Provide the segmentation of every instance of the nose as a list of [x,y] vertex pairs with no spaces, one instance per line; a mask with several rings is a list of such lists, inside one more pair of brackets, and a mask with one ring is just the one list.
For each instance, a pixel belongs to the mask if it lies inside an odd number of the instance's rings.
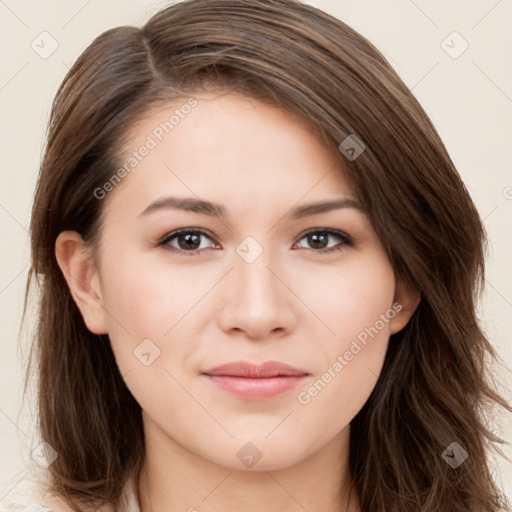
[[290,289],[289,276],[270,258],[269,251],[265,251],[254,261],[250,264],[235,254],[234,267],[227,277],[223,294],[223,302],[219,318],[220,326],[225,332],[243,334],[247,338],[253,340],[261,340],[284,336],[295,328],[297,317],[298,300]]

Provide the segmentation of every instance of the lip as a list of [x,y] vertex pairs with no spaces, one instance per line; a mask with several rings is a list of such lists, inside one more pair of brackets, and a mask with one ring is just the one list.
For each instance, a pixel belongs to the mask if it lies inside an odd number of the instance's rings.
[[259,365],[243,361],[236,361],[218,366],[208,370],[202,373],[212,376],[215,375],[255,378],[264,378],[280,376],[301,376],[308,375],[308,372],[277,361],[267,361]]
[[212,368],[202,373],[209,381],[222,389],[247,398],[262,399],[274,397],[293,388],[302,382],[310,374],[305,371],[277,361],[267,361],[260,365],[242,361],[236,361]]

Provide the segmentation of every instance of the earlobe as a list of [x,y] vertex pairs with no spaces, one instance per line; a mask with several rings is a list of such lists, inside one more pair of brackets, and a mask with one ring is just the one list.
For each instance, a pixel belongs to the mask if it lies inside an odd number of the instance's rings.
[[396,304],[395,310],[396,314],[390,322],[390,333],[394,334],[402,330],[407,324],[416,310],[421,300],[420,292],[412,287],[405,285],[402,281],[398,281],[395,291],[394,304]]
[[90,251],[77,231],[63,231],[58,235],[55,245],[55,253],[57,261],[65,279],[71,294],[81,313],[87,328],[95,334],[104,334],[108,333],[106,318],[98,272],[90,255]]

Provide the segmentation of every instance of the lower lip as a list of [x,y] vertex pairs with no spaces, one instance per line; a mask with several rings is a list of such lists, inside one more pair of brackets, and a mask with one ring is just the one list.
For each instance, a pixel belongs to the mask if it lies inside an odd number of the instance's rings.
[[279,376],[267,378],[251,378],[231,376],[216,376],[204,375],[213,383],[220,388],[225,390],[247,398],[263,399],[273,397],[291,389],[303,382],[307,375],[299,376]]

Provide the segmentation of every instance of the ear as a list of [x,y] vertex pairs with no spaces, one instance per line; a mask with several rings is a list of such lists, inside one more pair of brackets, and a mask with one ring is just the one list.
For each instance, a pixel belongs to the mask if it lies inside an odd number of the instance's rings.
[[419,291],[410,286],[405,284],[402,280],[398,280],[395,289],[394,304],[395,316],[391,319],[390,324],[391,334],[398,332],[406,326],[419,304],[421,299]]
[[106,318],[106,314],[103,304],[103,300],[98,273],[88,247],[84,242],[80,234],[74,231],[63,231],[57,236],[55,247],[55,253],[57,261],[69,288],[72,296],[80,311],[87,327],[93,334],[104,334],[108,333]]

